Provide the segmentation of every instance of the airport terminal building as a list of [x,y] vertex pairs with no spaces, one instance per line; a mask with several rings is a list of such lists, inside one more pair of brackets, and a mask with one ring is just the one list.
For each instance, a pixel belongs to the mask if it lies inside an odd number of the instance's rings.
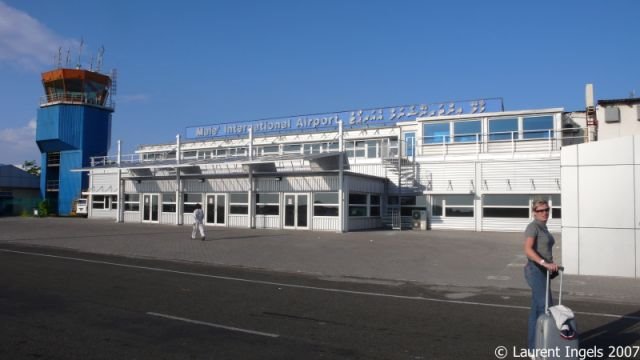
[[534,199],[547,199],[552,209],[547,225],[552,232],[562,233],[562,262],[572,274],[625,276],[640,278],[640,97],[594,101],[592,84],[586,85],[586,111],[567,112],[560,108],[506,111],[500,98],[387,107],[187,127],[172,143],[139,146],[134,154],[121,154],[119,142],[117,154],[109,157],[111,116],[116,106],[111,97],[116,87],[116,71],[109,75],[90,70],[60,68],[41,74],[44,93],[38,110],[36,140],[41,153],[40,199],[46,199],[56,215],[74,215],[81,196],[88,200],[87,217],[132,223],[193,224],[192,212],[197,204],[203,204],[206,226],[264,229],[282,229],[341,232],[375,229],[450,229],[474,231],[522,231],[532,219],[530,207]]
[[113,218],[121,222],[143,222],[165,224],[191,224],[193,207],[200,202],[205,212],[205,224],[210,226],[328,231],[342,232],[377,228],[412,229],[455,229],[477,231],[521,231],[531,219],[530,205],[534,199],[543,198],[549,201],[552,211],[548,226],[553,231],[560,231],[562,215],[560,154],[563,146],[585,142],[589,135],[585,124],[579,124],[561,108],[505,111],[501,99],[494,98],[347,111],[189,127],[171,143],[139,146],[135,154],[93,157],[90,166],[78,170],[89,174],[89,186],[83,194],[89,199],[89,218]]

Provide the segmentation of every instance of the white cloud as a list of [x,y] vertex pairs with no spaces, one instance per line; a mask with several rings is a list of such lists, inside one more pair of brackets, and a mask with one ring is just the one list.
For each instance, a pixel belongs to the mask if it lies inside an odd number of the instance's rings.
[[15,9],[0,1],[0,63],[6,63],[19,66],[29,70],[39,70],[44,65],[52,66],[54,63],[54,58],[58,53],[59,47],[68,48],[77,48],[76,41],[62,38],[49,29],[43,24],[25,12]]
[[38,164],[40,161],[40,153],[35,141],[36,123],[36,119],[31,119],[25,126],[16,128],[4,128],[0,129],[0,163],[7,164],[20,164],[27,160],[35,160]]

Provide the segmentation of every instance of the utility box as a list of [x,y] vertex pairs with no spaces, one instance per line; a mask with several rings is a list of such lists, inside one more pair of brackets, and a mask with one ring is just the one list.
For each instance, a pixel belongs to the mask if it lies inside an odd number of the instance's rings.
[[605,107],[605,122],[608,123],[620,122],[621,121],[620,116],[620,109],[617,107]]
[[427,214],[426,210],[413,210],[412,215],[412,228],[415,230],[426,230],[428,229],[427,225],[428,223],[427,218]]

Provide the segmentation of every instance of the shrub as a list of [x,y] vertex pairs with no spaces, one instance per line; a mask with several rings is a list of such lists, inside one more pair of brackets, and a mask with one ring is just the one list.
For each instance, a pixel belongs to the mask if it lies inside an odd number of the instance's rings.
[[41,217],[45,217],[49,215],[50,211],[50,205],[48,201],[48,200],[45,199],[38,204],[38,216]]

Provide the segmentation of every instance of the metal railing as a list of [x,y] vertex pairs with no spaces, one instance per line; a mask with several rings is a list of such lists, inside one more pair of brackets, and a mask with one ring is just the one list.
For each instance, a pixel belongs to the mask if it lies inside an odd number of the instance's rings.
[[86,104],[93,105],[113,109],[115,109],[115,103],[110,96],[105,99],[97,96],[89,96],[85,93],[54,93],[45,95],[40,98],[40,106],[58,103],[82,104]]
[[[433,150],[441,149],[435,153],[449,154],[458,148],[458,153],[487,153],[533,151],[550,151],[558,150],[563,146],[584,143],[588,138],[588,128],[575,128],[574,129],[515,131],[483,134],[479,133],[417,137],[412,139],[410,143],[404,140],[393,139],[363,140],[345,140],[345,151],[355,164],[358,159],[370,159],[374,158],[411,160],[415,157],[434,154]],[[203,163],[211,162],[215,163],[249,158],[248,145],[237,145],[224,152],[217,152],[221,149],[182,150],[180,161]],[[176,150],[172,149],[150,153],[127,154],[121,156],[121,166],[129,166],[135,164],[149,164],[176,161]],[[293,151],[284,151],[285,144],[272,145],[266,144],[254,144],[252,159],[271,158],[282,156],[308,155],[316,152],[306,152],[305,143],[301,143],[300,149]],[[91,167],[117,166],[117,155],[91,157]],[[318,142],[321,154],[339,151],[327,145],[332,141],[323,140]],[[278,146],[279,151],[263,152],[261,149],[267,146]]]
[[[465,145],[472,146],[474,150],[467,151],[471,153],[499,152],[512,151],[510,152],[522,151],[539,151],[545,149],[549,151],[558,150],[563,146],[577,144],[586,142],[588,138],[588,128],[572,128],[570,129],[561,129],[557,130],[553,129],[537,130],[514,131],[487,133],[476,133],[449,135],[445,135],[425,136],[421,139],[417,139],[416,147],[428,148],[441,147],[443,154],[447,154],[449,149]],[[536,147],[523,148],[517,145],[534,144],[541,145]],[[503,147],[493,145],[508,144],[509,146]]]

